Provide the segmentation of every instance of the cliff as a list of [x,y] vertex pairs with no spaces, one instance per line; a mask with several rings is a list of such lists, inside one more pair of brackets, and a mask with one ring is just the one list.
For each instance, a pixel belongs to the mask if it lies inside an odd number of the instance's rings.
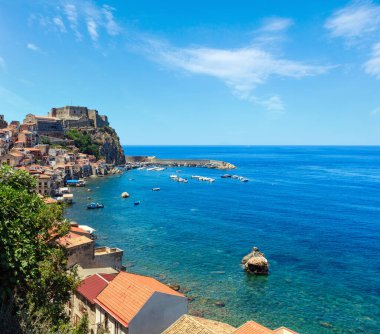
[[120,144],[119,138],[115,130],[107,125],[101,128],[95,128],[91,127],[79,128],[69,130],[65,133],[66,137],[72,139],[81,152],[89,154],[93,154],[98,158],[102,158],[109,164],[113,164],[118,165],[125,164],[125,159],[124,152]]

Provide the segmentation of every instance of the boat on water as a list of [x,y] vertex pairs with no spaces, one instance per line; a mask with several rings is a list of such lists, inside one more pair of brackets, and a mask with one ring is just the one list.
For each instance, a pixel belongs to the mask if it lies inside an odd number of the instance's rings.
[[163,167],[159,167],[154,170],[158,171],[162,171],[166,169]]
[[194,179],[198,179],[198,180],[203,177],[196,175],[192,175],[191,178]]
[[232,175],[232,177],[230,178],[235,179],[239,179],[239,176],[237,175]]
[[178,176],[174,174],[169,176],[171,177],[169,178],[174,179],[178,179]]
[[222,178],[230,178],[233,176],[229,174],[225,174],[220,177]]
[[157,187],[156,188],[152,188],[152,191],[159,191],[161,189]]
[[145,167],[141,167],[137,168],[137,170],[142,170],[147,168]]
[[159,167],[151,167],[146,169],[148,170],[146,171],[153,171],[157,169]]
[[87,205],[87,209],[95,209],[104,208],[104,205],[103,204],[95,203],[91,203]]
[[140,205],[141,201],[135,201],[134,204],[135,206]]
[[249,182],[249,179],[245,178],[241,178],[240,181],[246,183],[244,182]]

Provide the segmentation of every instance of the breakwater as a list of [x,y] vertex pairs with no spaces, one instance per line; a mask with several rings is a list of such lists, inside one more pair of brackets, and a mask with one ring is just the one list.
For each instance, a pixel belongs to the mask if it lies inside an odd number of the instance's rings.
[[218,160],[202,159],[160,159],[155,157],[145,156],[126,156],[126,165],[134,168],[151,165],[167,167],[200,167],[205,168],[226,170],[230,169],[234,169],[237,167],[230,163],[223,161]]

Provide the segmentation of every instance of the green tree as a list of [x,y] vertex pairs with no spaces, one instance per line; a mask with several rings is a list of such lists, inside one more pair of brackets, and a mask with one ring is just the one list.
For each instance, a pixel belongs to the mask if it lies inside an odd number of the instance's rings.
[[[46,205],[40,197],[35,193],[36,185],[35,179],[26,172],[12,169],[4,164],[0,168],[0,305],[14,305],[12,315],[16,314],[15,320],[25,319],[19,322],[21,328],[26,318],[30,321],[38,319],[46,319],[53,330],[57,329],[67,320],[64,311],[64,304],[68,301],[78,282],[75,271],[67,269],[67,256],[64,249],[58,246],[52,239],[65,235],[69,227],[67,223],[63,223],[63,209],[58,205],[51,204]],[[6,333],[7,328],[4,329],[1,333]]]
[[93,142],[91,137],[88,133],[79,131],[75,129],[69,129],[65,134],[68,138],[74,141],[74,145],[78,148],[81,153],[89,154],[94,155],[98,160],[100,156],[100,154],[99,150],[100,146],[94,142]]

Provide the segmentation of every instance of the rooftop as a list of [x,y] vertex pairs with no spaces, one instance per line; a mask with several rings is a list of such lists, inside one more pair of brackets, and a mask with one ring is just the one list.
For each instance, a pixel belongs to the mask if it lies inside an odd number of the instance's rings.
[[97,273],[112,274],[117,274],[118,272],[118,271],[111,267],[97,268],[82,268],[79,264],[77,270],[78,274],[78,276],[82,279],[86,278],[93,275]]
[[111,281],[116,277],[116,274],[101,273],[99,274],[97,273],[83,280],[77,288],[77,292],[87,299],[91,304],[95,304],[95,299],[99,294],[109,283]]
[[212,320],[202,318],[188,315],[183,315],[174,323],[161,334],[231,334],[237,329],[228,324]]
[[68,249],[82,245],[90,243],[94,243],[92,242],[94,241],[85,236],[82,236],[72,232],[69,232],[68,235],[62,237],[57,240],[58,243],[62,246]]
[[182,294],[177,292],[154,279],[149,277],[132,274],[124,272],[120,272],[116,277],[97,297],[95,302],[104,309],[119,322],[126,327],[148,301],[156,292],[184,298],[186,297]]
[[272,330],[257,323],[253,321],[248,321],[237,329],[237,330],[232,333],[235,334],[273,334],[276,333]]

